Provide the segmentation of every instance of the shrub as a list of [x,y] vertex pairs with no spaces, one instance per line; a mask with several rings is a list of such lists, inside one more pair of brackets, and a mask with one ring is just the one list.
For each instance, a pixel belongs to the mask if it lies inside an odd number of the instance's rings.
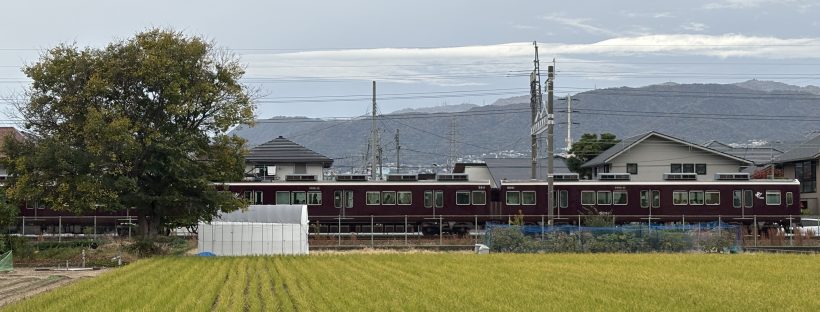
[[128,251],[137,255],[141,257],[149,256],[161,254],[162,250],[155,242],[154,240],[143,238],[135,240],[131,245],[130,244],[127,248]]

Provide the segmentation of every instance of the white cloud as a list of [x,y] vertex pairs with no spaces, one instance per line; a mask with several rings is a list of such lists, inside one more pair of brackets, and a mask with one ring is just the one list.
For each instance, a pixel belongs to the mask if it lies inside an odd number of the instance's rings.
[[552,22],[555,22],[569,27],[576,28],[588,33],[595,34],[610,36],[617,36],[618,34],[611,30],[605,28],[594,26],[589,23],[590,20],[585,18],[571,18],[559,15],[550,15],[542,17],[542,19]]
[[[248,78],[280,79],[285,81],[298,80],[375,80],[405,83],[424,83],[436,85],[472,85],[485,83],[480,78],[491,78],[525,76],[531,68],[533,53],[532,42],[490,45],[438,48],[392,48],[316,51],[269,54],[242,54],[242,60],[248,63]],[[683,56],[727,58],[742,57],[765,59],[820,59],[820,38],[805,38],[787,39],[772,37],[758,37],[735,34],[715,35],[686,34],[619,37],[588,44],[539,43],[542,59],[547,60],[557,56],[559,62],[574,59],[587,60],[571,66],[601,66],[594,63],[608,58],[627,56]]]
[[639,12],[622,10],[620,13],[624,16],[630,18],[652,18],[656,19],[665,18],[671,18],[675,16],[669,12]]
[[526,30],[531,30],[536,29],[536,27],[529,25],[519,24],[511,21],[510,26],[515,29]]
[[681,28],[688,31],[701,32],[709,28],[706,24],[694,22],[691,22],[680,26],[682,27]]
[[757,8],[766,5],[793,5],[802,10],[818,5],[816,1],[810,0],[722,0],[717,2],[709,3],[703,6],[704,9],[738,9]]

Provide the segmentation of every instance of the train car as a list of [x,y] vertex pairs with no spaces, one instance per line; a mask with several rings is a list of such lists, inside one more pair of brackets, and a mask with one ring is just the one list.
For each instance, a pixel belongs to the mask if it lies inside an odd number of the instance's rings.
[[465,233],[474,227],[473,216],[491,214],[494,206],[499,206],[498,201],[492,201],[493,190],[489,181],[482,182],[468,181],[465,175],[451,174],[453,175],[439,175],[433,180],[420,180],[414,175],[407,175],[403,178],[399,177],[385,181],[368,181],[365,176],[354,175],[338,176],[335,181],[285,181],[263,182],[240,182],[223,184],[231,191],[245,197],[253,204],[273,205],[280,204],[307,204],[311,221],[319,224],[322,232],[334,232],[340,230],[344,232],[368,232],[373,231],[398,232],[405,231],[404,224],[412,225],[412,230],[430,234],[442,232]]
[[[800,216],[799,195],[799,182],[795,180],[781,180],[696,181],[672,181],[650,182],[615,181],[559,181],[554,183],[555,197],[553,214],[559,219],[555,222],[578,223],[560,216],[575,216],[599,213],[613,215],[618,222],[684,222],[717,221],[720,217],[749,224],[754,220],[776,222],[791,215]],[[515,182],[503,180],[499,190],[502,201],[502,210],[508,212],[520,212],[525,215],[544,215],[549,213],[547,209],[547,183],[528,181]]]

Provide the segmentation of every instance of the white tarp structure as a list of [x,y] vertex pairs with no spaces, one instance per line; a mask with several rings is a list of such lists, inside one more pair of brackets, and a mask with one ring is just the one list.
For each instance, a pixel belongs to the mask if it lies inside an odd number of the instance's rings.
[[209,223],[199,223],[198,234],[198,252],[210,252],[218,256],[263,255],[292,255],[297,254],[304,255],[308,254],[308,218],[306,205],[250,205],[246,211],[236,211],[228,213],[222,213],[220,217]]

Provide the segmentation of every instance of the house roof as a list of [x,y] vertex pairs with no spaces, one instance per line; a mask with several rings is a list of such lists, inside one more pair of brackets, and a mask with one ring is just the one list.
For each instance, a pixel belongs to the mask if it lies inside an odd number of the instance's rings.
[[775,160],[780,163],[804,160],[813,159],[820,157],[820,135],[818,135],[813,138],[784,153]]
[[259,145],[250,150],[250,152],[246,157],[246,162],[255,163],[321,163],[325,168],[329,168],[332,164],[333,160],[323,155],[302,146],[280,136],[275,139]]
[[772,157],[776,157],[784,153],[780,150],[772,147],[735,147],[716,141],[711,141],[704,145],[706,147],[740,157],[753,162],[756,165],[764,165],[768,164],[772,161]]
[[[531,158],[485,158],[484,161],[491,175],[495,181],[496,185],[500,185],[500,180],[531,180]],[[537,160],[536,177],[539,180],[546,180],[547,158],[542,158]],[[556,156],[553,161],[554,173],[570,173],[564,159]]]
[[680,139],[653,131],[623,139],[618,143],[582,165],[582,167],[592,167],[605,164],[611,162],[612,159],[620,155],[638,144],[651,137],[657,137],[705,151],[741,162],[751,164],[752,161],[724,152],[696,144]]

